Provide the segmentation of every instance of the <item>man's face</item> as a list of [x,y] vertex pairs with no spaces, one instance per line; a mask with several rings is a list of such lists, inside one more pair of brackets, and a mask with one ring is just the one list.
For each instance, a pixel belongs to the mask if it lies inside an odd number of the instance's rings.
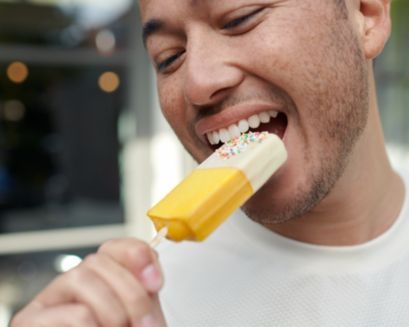
[[289,156],[288,161],[243,208],[255,220],[266,224],[286,220],[303,215],[327,195],[344,170],[354,144],[366,125],[368,109],[368,94],[366,62],[351,23],[345,10],[333,0],[165,0],[141,0],[141,13],[145,28],[146,46],[156,68],[158,89],[162,111],[186,149],[200,162],[210,155],[215,148],[222,144],[216,141],[230,139],[238,130],[245,131],[251,126],[250,130],[275,132],[284,140]]

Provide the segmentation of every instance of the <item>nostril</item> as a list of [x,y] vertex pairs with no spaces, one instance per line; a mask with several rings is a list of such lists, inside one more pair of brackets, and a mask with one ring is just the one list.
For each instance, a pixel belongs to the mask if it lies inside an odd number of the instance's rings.
[[204,106],[217,103],[222,101],[230,95],[232,91],[236,89],[241,84],[245,77],[244,73],[241,69],[226,62],[226,59],[222,59],[215,55],[203,56],[196,55],[192,49],[186,56],[185,63],[185,68],[182,73],[185,74],[185,95],[191,104],[200,106]]
[[213,102],[219,102],[223,100],[224,98],[228,96],[232,89],[231,87],[225,87],[225,88],[217,90],[210,96],[210,100]]

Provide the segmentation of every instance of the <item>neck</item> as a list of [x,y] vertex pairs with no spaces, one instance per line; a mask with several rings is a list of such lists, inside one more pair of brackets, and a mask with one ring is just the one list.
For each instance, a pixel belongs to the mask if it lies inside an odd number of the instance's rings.
[[304,216],[285,223],[273,226],[274,231],[284,236],[304,242],[323,245],[341,246],[361,244],[373,239],[385,232],[395,221],[398,217],[403,204],[405,191],[403,183],[399,176],[393,171],[386,153],[380,119],[376,102],[374,82],[371,88],[371,97],[370,110],[366,129],[355,146],[349,163],[343,175],[336,184],[330,194],[312,210]]

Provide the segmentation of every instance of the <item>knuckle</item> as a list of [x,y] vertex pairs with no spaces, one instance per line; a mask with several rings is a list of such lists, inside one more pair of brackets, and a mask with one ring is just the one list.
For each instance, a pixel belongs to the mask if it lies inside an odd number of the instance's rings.
[[116,260],[126,264],[130,262],[135,262],[137,266],[143,265],[153,260],[155,260],[155,256],[151,248],[147,243],[137,239],[133,238],[124,238],[120,239],[116,239],[110,240],[101,245],[97,252],[99,254],[107,255],[108,257],[112,257]]
[[64,282],[67,283],[67,287],[69,287],[72,289],[78,289],[79,285],[83,285],[83,283],[85,283],[89,280],[93,278],[92,274],[93,274],[91,270],[87,268],[85,264],[81,264],[81,265],[67,272],[63,275],[65,280]]
[[143,262],[147,262],[151,260],[152,258],[152,251],[149,245],[145,243],[140,242],[138,245],[133,248],[129,248],[127,251],[129,256],[133,256],[137,258],[139,261]]

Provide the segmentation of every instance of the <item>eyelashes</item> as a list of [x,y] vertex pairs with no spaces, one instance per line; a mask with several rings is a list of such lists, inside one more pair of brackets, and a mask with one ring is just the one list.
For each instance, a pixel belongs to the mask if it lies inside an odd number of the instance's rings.
[[157,69],[159,72],[163,72],[166,69],[184,53],[184,51],[182,51],[170,56],[164,60],[158,63],[157,65]]
[[[229,21],[221,27],[222,30],[226,30],[232,33],[232,35],[237,35],[242,34],[251,29],[252,24],[245,24],[249,21],[263,11],[266,8],[262,7],[254,10],[244,15],[238,17]],[[167,57],[161,61],[156,64],[156,68],[159,73],[168,73],[169,68],[171,67],[173,63],[179,59],[185,52],[185,50],[173,54]],[[244,28],[240,28],[243,24]],[[237,29],[237,31],[234,30]]]
[[230,29],[234,29],[234,28],[239,26],[244,23],[257,14],[261,12],[265,8],[259,8],[253,11],[248,14],[241,16],[225,24],[222,28],[227,30]]

